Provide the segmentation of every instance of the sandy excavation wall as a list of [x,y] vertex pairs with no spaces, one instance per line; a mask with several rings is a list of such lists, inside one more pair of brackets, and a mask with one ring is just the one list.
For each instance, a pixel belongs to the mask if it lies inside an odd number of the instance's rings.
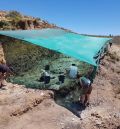
[[59,55],[54,52],[49,50],[38,46],[26,43],[23,41],[21,41],[10,38],[2,36],[1,35],[0,40],[3,44],[4,53],[7,64],[13,67],[14,67],[15,72],[18,73],[24,72],[29,70],[35,66],[39,60],[46,56],[47,57],[57,56]]
[[3,46],[2,48],[2,43],[0,43],[0,64],[2,64],[6,63],[4,55]]
[[120,45],[120,36],[115,36],[112,41],[114,43],[118,45]]

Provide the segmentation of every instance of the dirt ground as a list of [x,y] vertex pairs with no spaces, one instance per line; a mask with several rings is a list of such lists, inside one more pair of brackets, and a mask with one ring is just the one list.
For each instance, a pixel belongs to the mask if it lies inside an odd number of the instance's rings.
[[45,91],[42,90],[28,89],[23,86],[15,84],[9,83],[7,83],[7,86],[0,90],[0,129],[120,129],[120,46],[114,44],[109,55],[110,56],[105,57],[104,61],[101,64],[99,73],[96,78],[93,85],[93,90],[91,96],[91,105],[81,112],[81,118],[79,118],[72,113],[72,112],[65,108],[55,103],[54,99],[54,95],[52,91],[45,90]]

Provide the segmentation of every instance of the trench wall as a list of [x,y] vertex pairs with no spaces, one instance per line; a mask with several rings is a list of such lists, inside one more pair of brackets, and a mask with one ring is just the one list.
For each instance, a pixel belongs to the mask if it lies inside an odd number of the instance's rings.
[[20,73],[28,71],[28,70],[33,68],[37,63],[39,61],[43,58],[45,57],[49,58],[54,56],[58,57],[59,54],[55,52],[42,47],[37,46],[32,44],[28,44],[27,42],[22,41],[11,38],[6,37],[4,36],[0,36],[0,42],[2,42],[2,47],[4,51],[3,57],[5,57],[6,63],[10,66],[14,67],[14,69],[16,73]]

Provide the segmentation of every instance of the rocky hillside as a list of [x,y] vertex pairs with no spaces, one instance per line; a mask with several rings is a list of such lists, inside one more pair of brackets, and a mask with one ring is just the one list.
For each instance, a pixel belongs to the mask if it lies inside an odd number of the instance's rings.
[[0,11],[0,30],[15,30],[20,29],[24,30],[29,29],[39,29],[46,28],[50,28],[57,27],[53,24],[51,24],[46,21],[43,20],[39,18],[36,18],[28,16],[23,15],[16,11],[12,11],[8,12],[4,11]]
[[[16,74],[19,70],[19,73],[25,71],[32,68],[37,62],[41,57],[42,56],[47,56],[45,55],[53,56],[54,54],[54,52],[37,46],[35,45],[29,45],[22,41],[13,39],[14,38],[9,38],[4,36],[0,36],[0,41],[1,43],[0,48],[1,46],[0,53],[1,55],[0,62],[3,63],[5,62],[5,59],[8,65],[14,66]],[[58,27],[53,24],[48,23],[48,22],[41,19],[23,15],[16,11],[12,11],[8,12],[4,11],[0,11],[0,30],[14,30],[23,29],[21,30],[36,29],[51,28]]]

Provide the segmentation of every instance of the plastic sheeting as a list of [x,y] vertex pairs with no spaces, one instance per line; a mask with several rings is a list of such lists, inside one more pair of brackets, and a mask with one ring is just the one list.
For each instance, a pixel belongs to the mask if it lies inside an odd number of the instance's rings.
[[112,40],[109,38],[101,38],[86,36],[81,35],[70,32],[60,29],[44,29],[40,30],[24,30],[6,31],[0,31],[0,34],[3,35],[26,41],[29,43],[36,44],[36,45],[44,47],[64,54],[75,58],[93,65],[96,66],[97,66],[96,59],[95,61],[94,57],[100,50],[104,45],[108,43],[109,40]]

